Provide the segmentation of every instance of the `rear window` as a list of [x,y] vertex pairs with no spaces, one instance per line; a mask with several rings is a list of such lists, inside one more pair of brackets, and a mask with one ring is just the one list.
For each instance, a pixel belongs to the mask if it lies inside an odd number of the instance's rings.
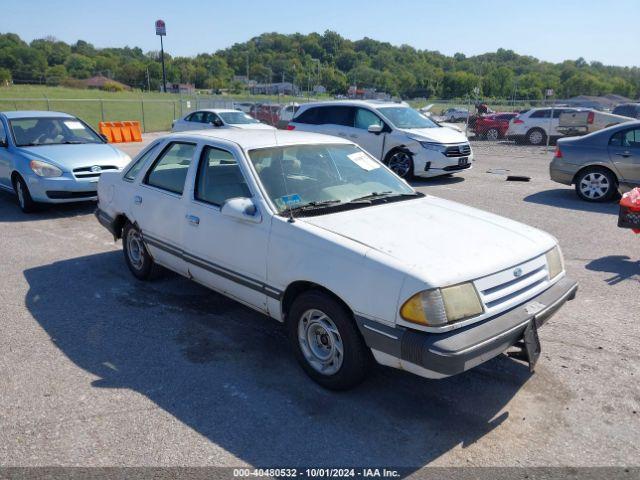
[[531,112],[530,118],[550,118],[551,114],[551,110],[547,109],[543,110],[534,111],[532,114]]

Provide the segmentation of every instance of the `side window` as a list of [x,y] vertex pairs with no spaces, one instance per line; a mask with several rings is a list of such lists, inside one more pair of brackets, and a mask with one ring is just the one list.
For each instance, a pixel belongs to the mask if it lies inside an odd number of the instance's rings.
[[619,147],[622,146],[623,140],[624,132],[617,132],[610,138],[609,145],[611,146],[615,146]]
[[152,186],[175,193],[179,194],[183,193],[186,177],[195,149],[195,144],[181,143],[177,142],[169,145],[160,156],[147,174],[145,183]]
[[632,130],[628,130],[625,135],[623,146],[635,149],[640,149],[640,129],[634,129]]
[[187,116],[187,121],[191,122],[202,123],[204,122],[204,112],[193,112],[188,118]]
[[332,124],[353,127],[354,123],[354,108],[347,106],[331,106],[329,107],[322,107],[320,112],[319,124]]
[[559,118],[562,113],[569,113],[573,112],[573,110],[563,109],[554,109],[553,112],[553,118]]
[[304,111],[293,120],[298,123],[309,124],[318,124],[318,113],[320,109],[316,107],[312,107]]
[[212,124],[213,124],[218,117],[215,113],[211,112],[205,112],[203,116],[203,123]]
[[547,109],[543,110],[539,110],[534,112],[530,115],[530,118],[537,118],[535,119],[544,118],[550,118],[551,111]]
[[376,115],[372,112],[366,109],[358,108],[356,112],[355,123],[355,128],[366,129],[371,125],[376,125],[383,126],[382,120]]
[[227,199],[239,197],[251,197],[251,194],[238,164],[236,160],[230,152],[212,147],[208,146],[203,149],[201,157],[196,180],[195,195],[195,199],[201,201],[218,206],[222,206]]
[[0,143],[5,144],[6,144],[7,140],[7,137],[5,128],[3,123],[1,119],[0,122]]
[[132,164],[129,168],[124,175],[124,179],[130,181],[134,181],[140,171],[144,166],[149,158],[154,154],[157,149],[157,144],[149,149]]

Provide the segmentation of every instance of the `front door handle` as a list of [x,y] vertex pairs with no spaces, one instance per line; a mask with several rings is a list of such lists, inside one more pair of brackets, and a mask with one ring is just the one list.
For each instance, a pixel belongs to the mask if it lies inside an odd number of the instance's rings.
[[138,195],[137,195],[135,196],[134,197],[134,204],[139,205],[142,203],[142,197]]
[[196,216],[187,214],[185,217],[190,224],[194,226],[198,226],[200,221],[200,219]]
[[338,132],[338,135],[344,137],[346,137],[346,133],[344,132]]
[[621,153],[616,153],[617,156],[620,156],[626,158],[631,157],[632,155],[629,151]]
[[355,139],[359,138],[358,137],[358,135],[356,134],[350,134],[349,137]]

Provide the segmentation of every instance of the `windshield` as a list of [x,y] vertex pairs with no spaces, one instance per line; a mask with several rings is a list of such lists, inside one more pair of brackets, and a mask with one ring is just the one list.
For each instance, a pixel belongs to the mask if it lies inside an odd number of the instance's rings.
[[236,112],[219,112],[218,114],[226,124],[251,124],[260,123],[259,121],[251,117],[243,112],[238,111]]
[[435,128],[440,126],[415,110],[408,107],[386,107],[378,108],[378,111],[388,118],[397,128],[409,129],[420,128]]
[[435,128],[439,126],[437,123],[431,120],[412,108],[406,107],[382,107],[377,110],[390,120],[397,128]]
[[279,213],[285,212],[290,208],[297,208],[307,205],[330,204],[341,204],[371,196],[381,196],[388,197],[406,195],[416,195],[412,189],[375,159],[353,145],[294,145],[296,146],[276,147],[249,151],[249,156],[268,195],[277,208]]
[[100,137],[77,118],[69,118],[45,117],[43,118],[27,118],[13,119],[9,121],[14,138],[17,146],[32,146],[58,144],[95,143],[104,143]]

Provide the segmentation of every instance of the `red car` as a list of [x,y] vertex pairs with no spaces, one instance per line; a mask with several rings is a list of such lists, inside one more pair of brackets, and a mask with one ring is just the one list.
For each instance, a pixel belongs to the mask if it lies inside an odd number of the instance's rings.
[[277,126],[280,118],[280,111],[282,107],[280,105],[272,104],[259,104],[251,107],[249,114],[252,117],[262,122],[273,126]]
[[479,116],[478,116],[475,123],[474,131],[477,136],[489,140],[497,140],[505,137],[506,132],[509,126],[509,122],[518,114],[516,113],[502,112]]

